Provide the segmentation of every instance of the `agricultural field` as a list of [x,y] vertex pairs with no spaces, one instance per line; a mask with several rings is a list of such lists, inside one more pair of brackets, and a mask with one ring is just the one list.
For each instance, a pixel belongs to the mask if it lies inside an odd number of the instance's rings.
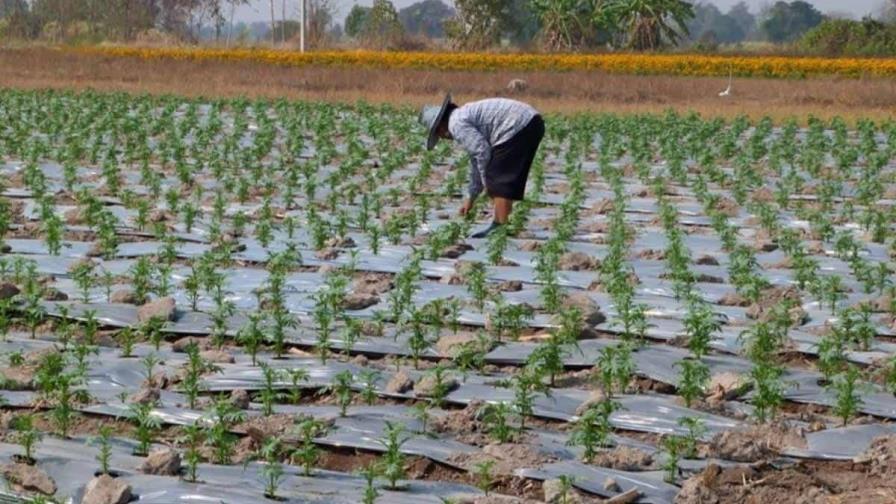
[[358,50],[354,51],[322,51],[302,53],[272,49],[130,47],[126,46],[85,46],[65,50],[69,52],[127,58],[188,60],[193,61],[250,61],[289,66],[344,66],[354,68],[368,67],[394,69],[478,70],[483,71],[505,70],[566,72],[571,71],[597,71],[614,74],[694,76],[727,76],[779,78],[800,78],[826,76],[849,78],[896,76],[896,62],[888,58],[832,58],[758,55],[740,56],[686,54],[646,54],[630,53],[608,54],[524,54],[408,52]]
[[509,225],[484,240],[466,238],[489,223],[485,200],[466,218],[458,216],[468,162],[446,142],[428,153],[411,108],[247,99],[210,100],[116,94],[1,90],[0,95],[0,369],[1,373],[0,468],[11,495],[30,496],[30,502],[214,502],[419,503],[604,502],[893,502],[896,498],[896,427],[896,378],[892,226],[896,193],[896,123],[714,119],[693,115],[551,115],[523,204],[516,205]]

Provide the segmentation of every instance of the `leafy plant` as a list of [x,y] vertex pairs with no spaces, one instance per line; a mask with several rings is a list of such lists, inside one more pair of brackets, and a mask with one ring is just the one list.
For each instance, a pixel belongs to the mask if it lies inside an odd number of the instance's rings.
[[40,432],[34,424],[34,418],[30,413],[17,416],[12,423],[12,427],[15,431],[14,438],[17,443],[22,446],[23,452],[22,459],[29,464],[34,464],[35,460],[33,456],[35,446],[40,440],[42,436]]
[[184,460],[186,464],[186,470],[185,474],[187,481],[194,482],[198,482],[198,466],[201,461],[202,457],[200,449],[203,437],[203,430],[197,421],[183,427],[183,436],[179,438],[179,442],[187,446],[184,452]]
[[382,438],[378,440],[385,450],[381,459],[381,474],[388,482],[388,488],[391,490],[398,490],[398,480],[405,478],[404,457],[401,451],[401,447],[410,439],[404,436],[404,425],[387,421],[384,433]]
[[489,459],[480,462],[475,465],[473,471],[477,488],[483,491],[487,497],[494,483],[493,469],[496,463],[494,460]]
[[303,475],[308,476],[312,475],[312,470],[320,455],[320,450],[314,442],[315,437],[323,435],[325,429],[323,424],[312,418],[306,418],[298,425],[299,441],[299,447],[293,452],[293,456],[298,459],[303,469]]
[[596,454],[598,449],[607,447],[611,445],[612,426],[610,422],[610,416],[622,406],[618,403],[607,398],[589,406],[576,423],[567,444],[583,447],[583,458],[585,462],[591,462]]
[[832,408],[832,412],[842,420],[843,427],[848,425],[850,419],[858,413],[864,402],[860,394],[862,387],[858,381],[861,376],[857,367],[853,365],[848,365],[846,370],[834,376],[829,388],[833,393],[835,397],[835,402]]
[[354,380],[353,376],[350,370],[345,370],[336,374],[332,383],[329,388],[334,397],[335,397],[340,408],[340,416],[345,417],[348,407],[352,401],[353,391],[352,387]]
[[100,427],[98,436],[91,438],[89,442],[98,446],[98,453],[96,458],[100,465],[100,474],[110,474],[110,460],[112,452],[111,444],[112,434],[112,428],[106,424]]
[[133,453],[139,456],[146,456],[157,432],[161,425],[159,417],[155,416],[153,412],[153,405],[149,403],[131,403],[128,407],[132,422],[136,425],[135,434],[138,444]]
[[269,499],[278,500],[277,491],[281,483],[284,476],[284,470],[282,465],[279,460],[281,448],[281,441],[275,437],[266,439],[259,453],[264,462],[260,470],[261,475],[265,486],[264,496]]

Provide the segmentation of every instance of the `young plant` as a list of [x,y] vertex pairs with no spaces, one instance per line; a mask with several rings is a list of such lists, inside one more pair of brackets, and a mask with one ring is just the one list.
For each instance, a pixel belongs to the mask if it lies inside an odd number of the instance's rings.
[[374,504],[380,494],[376,487],[376,480],[380,474],[378,463],[369,463],[360,473],[365,481],[365,486],[362,495],[362,504]]
[[138,456],[144,456],[148,455],[150,446],[153,442],[156,433],[161,426],[161,422],[159,418],[153,414],[153,405],[149,403],[131,403],[129,406],[129,411],[132,421],[136,426],[135,434],[138,444],[133,453]]
[[275,437],[271,437],[265,441],[259,453],[264,462],[260,470],[261,476],[264,482],[265,487],[264,496],[269,499],[275,500],[279,500],[277,491],[284,476],[284,470],[282,465],[279,460],[279,456],[281,451],[281,441]]
[[604,347],[601,351],[597,361],[598,379],[602,390],[608,397],[612,397],[615,392],[624,393],[630,382],[634,373],[635,367],[632,357],[632,351],[631,344],[623,342],[616,345]]
[[679,465],[686,443],[682,437],[674,435],[666,435],[661,440],[661,444],[665,458],[661,465],[662,468],[665,472],[664,480],[668,483],[674,483],[679,474]]
[[303,368],[295,368],[286,370],[290,381],[289,400],[294,404],[299,404],[302,396],[302,389],[299,385],[300,382],[308,380],[309,376],[307,369]]
[[710,371],[707,365],[700,360],[688,358],[684,358],[676,362],[674,366],[680,368],[680,379],[677,387],[679,395],[683,398],[687,407],[691,406],[695,400],[702,397],[710,378]]
[[842,425],[846,426],[849,422],[859,411],[863,404],[860,393],[863,387],[859,382],[860,372],[856,366],[850,364],[844,371],[834,377],[829,387],[832,391],[835,397],[835,402],[832,408],[833,413],[842,420]]
[[306,418],[298,425],[299,441],[299,447],[293,452],[293,456],[298,459],[303,469],[303,476],[311,476],[312,470],[320,455],[320,450],[314,442],[315,438],[325,434],[325,426],[318,421],[312,418]]
[[238,342],[245,350],[249,355],[253,366],[257,366],[257,355],[260,348],[264,341],[265,336],[262,327],[265,317],[264,312],[253,312],[249,314],[249,322],[239,330],[236,337]]
[[121,358],[129,358],[133,357],[133,349],[136,342],[136,336],[133,329],[130,327],[124,327],[115,335],[121,348]]
[[183,427],[184,434],[178,441],[187,447],[184,452],[184,462],[186,463],[185,480],[196,483],[198,480],[198,466],[202,459],[201,448],[203,437],[203,431],[198,422]]
[[473,472],[476,481],[476,485],[487,497],[495,482],[494,477],[493,470],[496,463],[494,460],[488,459],[475,464]]
[[202,358],[197,344],[192,340],[186,347],[187,358],[186,372],[181,382],[181,387],[188,400],[189,409],[195,409],[198,397],[201,392],[201,379],[203,374],[209,372],[216,371],[220,369]]
[[96,458],[100,466],[100,474],[111,474],[110,467],[110,460],[112,452],[111,444],[112,436],[112,428],[108,425],[103,425],[99,430],[99,435],[90,439],[89,443],[97,445],[98,451]]
[[230,464],[234,449],[238,439],[231,431],[234,425],[245,420],[246,412],[236,408],[227,398],[222,397],[217,400],[205,416],[210,425],[206,431],[206,441],[211,444],[215,463],[220,464]]
[[383,438],[378,441],[385,449],[381,459],[381,474],[388,482],[388,488],[391,490],[399,490],[398,481],[405,478],[405,458],[400,448],[407,442],[409,438],[404,436],[404,425],[387,421]]
[[24,414],[15,418],[12,423],[12,427],[15,431],[14,438],[17,443],[22,446],[23,450],[22,458],[24,463],[33,465],[36,462],[33,456],[35,446],[40,440],[42,436],[40,432],[34,425],[34,417],[30,414]]
[[696,417],[683,417],[678,420],[679,425],[686,428],[689,432],[682,439],[683,454],[685,458],[693,459],[698,457],[698,444],[701,437],[706,431],[702,418]]
[[508,402],[500,402],[495,404],[489,404],[483,407],[483,412],[482,416],[486,431],[491,438],[500,443],[505,443],[510,441],[515,437],[516,433],[515,429],[510,424],[510,418],[513,413],[513,408]]
[[363,385],[360,395],[365,404],[370,405],[375,404],[378,395],[377,392],[377,381],[379,380],[381,373],[375,370],[369,369],[365,369],[359,373],[360,380]]
[[339,405],[340,409],[340,416],[345,417],[347,412],[347,408],[351,404],[353,393],[352,387],[354,379],[350,370],[344,370],[334,376],[334,382],[330,385],[329,389]]
[[281,376],[281,370],[272,367],[262,362],[261,368],[263,384],[259,394],[262,405],[262,415],[267,416],[273,415],[274,410],[274,405],[280,395],[277,389],[279,379]]
[[620,408],[620,404],[609,399],[605,399],[588,407],[585,412],[576,423],[570,436],[568,444],[583,447],[583,458],[584,462],[591,462],[596,454],[598,449],[607,447],[611,445],[612,424],[610,422],[610,416]]

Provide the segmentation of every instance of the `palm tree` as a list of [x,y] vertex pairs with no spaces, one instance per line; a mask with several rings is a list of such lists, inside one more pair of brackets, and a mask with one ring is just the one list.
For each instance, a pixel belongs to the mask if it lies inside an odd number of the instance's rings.
[[576,49],[586,44],[589,38],[594,34],[593,25],[589,23],[594,8],[593,0],[532,0],[530,5],[541,24],[541,31],[542,43],[547,50],[569,50]]
[[608,0],[603,6],[598,13],[609,26],[614,26],[620,31],[625,33],[627,47],[638,50],[651,50],[659,48],[665,41],[674,44],[684,35],[688,34],[686,22],[694,17],[693,5],[689,2],[682,0]]

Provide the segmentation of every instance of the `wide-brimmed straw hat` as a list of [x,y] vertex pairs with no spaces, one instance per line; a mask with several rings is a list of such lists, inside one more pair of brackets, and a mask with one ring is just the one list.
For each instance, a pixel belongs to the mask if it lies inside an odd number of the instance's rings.
[[419,117],[420,124],[425,127],[428,131],[427,141],[426,146],[427,150],[432,150],[437,143],[439,139],[436,134],[437,127],[443,119],[451,101],[451,96],[448,92],[440,106],[436,105],[427,105],[422,108]]

